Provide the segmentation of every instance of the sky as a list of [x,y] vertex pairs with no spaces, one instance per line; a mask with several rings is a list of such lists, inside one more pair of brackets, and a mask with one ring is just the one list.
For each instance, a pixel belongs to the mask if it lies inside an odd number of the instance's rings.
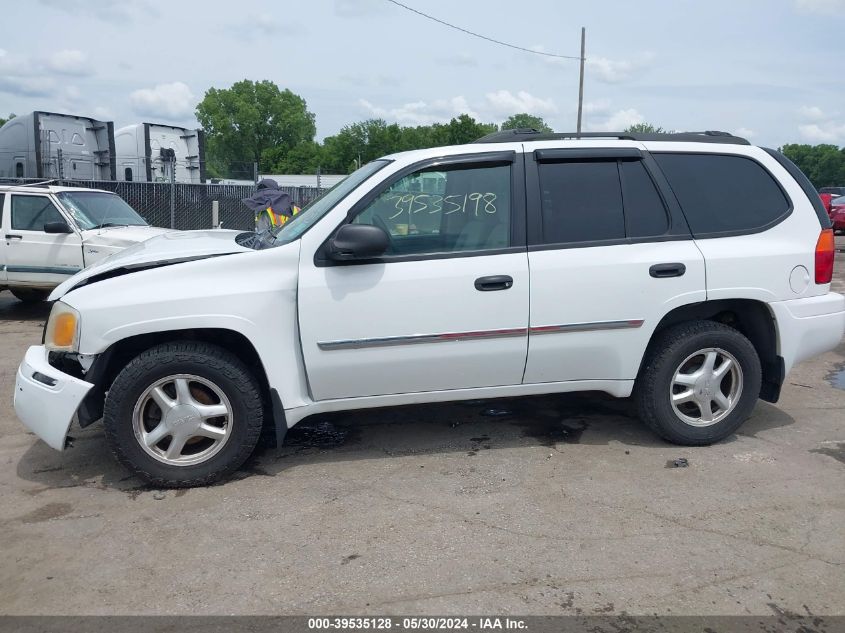
[[[318,140],[335,133],[345,124],[374,117],[406,125],[427,124],[467,113],[484,122],[500,123],[514,112],[539,114],[557,131],[575,130],[578,87],[578,61],[547,57],[506,48],[436,24],[384,0],[221,1],[217,0],[87,0],[81,4],[58,0],[33,0],[16,5],[15,20],[5,20],[0,28],[0,116],[42,110],[64,112],[115,121],[116,127],[144,121],[196,126],[194,108],[209,87],[224,88],[241,79],[267,79],[302,96],[316,117]],[[748,137],[755,145],[776,146],[792,142],[845,144],[845,0],[403,0],[404,4],[464,28],[529,49],[578,57],[581,26],[587,29],[584,128],[592,131],[614,131],[642,121],[673,130],[724,130]]]

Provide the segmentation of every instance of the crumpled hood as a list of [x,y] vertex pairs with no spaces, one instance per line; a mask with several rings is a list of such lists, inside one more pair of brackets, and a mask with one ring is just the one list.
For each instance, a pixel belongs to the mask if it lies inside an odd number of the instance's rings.
[[127,247],[173,231],[173,229],[169,229],[149,226],[123,226],[119,227],[109,227],[82,231],[83,246],[90,247],[104,246],[111,247]]
[[234,239],[242,231],[226,230],[211,230],[207,231],[186,231],[166,232],[124,249],[97,262],[73,276],[54,289],[48,300],[57,300],[74,288],[82,284],[91,278],[106,275],[110,272],[122,269],[127,271],[147,269],[157,266],[252,250],[237,244]]

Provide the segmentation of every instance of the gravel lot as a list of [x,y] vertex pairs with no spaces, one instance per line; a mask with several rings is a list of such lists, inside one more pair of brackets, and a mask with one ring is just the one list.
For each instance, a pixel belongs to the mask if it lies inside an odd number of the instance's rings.
[[[0,614],[476,614],[768,614],[783,612],[845,615],[845,346],[792,370],[778,405],[761,403],[736,437],[708,448],[679,448],[658,440],[629,415],[629,404],[594,394],[394,409],[323,417],[292,433],[283,449],[259,454],[229,483],[203,489],[157,491],[144,486],[112,461],[100,425],[72,433],[78,441],[63,455],[53,451],[18,424],[11,405],[15,371],[26,347],[39,341],[47,306],[25,306],[0,292],[0,498]],[[845,292],[845,256],[839,255],[837,289]],[[681,456],[690,462],[686,468],[667,467]]]

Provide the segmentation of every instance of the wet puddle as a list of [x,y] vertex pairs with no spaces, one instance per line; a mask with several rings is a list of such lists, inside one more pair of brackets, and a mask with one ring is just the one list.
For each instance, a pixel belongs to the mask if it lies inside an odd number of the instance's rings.
[[845,364],[838,364],[835,369],[826,376],[826,379],[831,386],[845,390]]
[[556,443],[578,444],[584,431],[589,427],[585,421],[576,421],[569,423],[564,423],[558,420],[550,419],[535,419],[533,420],[513,422],[522,429],[522,436],[536,439],[542,446],[553,447]]
[[840,462],[845,463],[845,442],[825,442],[824,445],[816,449],[813,449],[808,452],[825,455],[833,458]]
[[311,423],[298,424],[288,431],[284,441],[284,446],[293,446],[301,448],[332,448],[342,446],[357,439],[357,429],[352,427],[338,426],[326,421],[320,421]]

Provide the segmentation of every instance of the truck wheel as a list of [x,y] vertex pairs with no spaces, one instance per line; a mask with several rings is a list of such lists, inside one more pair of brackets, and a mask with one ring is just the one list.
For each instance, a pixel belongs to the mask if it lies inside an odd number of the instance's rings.
[[231,474],[250,456],[258,441],[263,426],[263,409],[260,388],[255,378],[239,359],[224,349],[202,342],[179,342],[159,345],[142,353],[125,366],[109,389],[104,410],[104,424],[107,439],[113,452],[120,462],[141,478],[154,485],[164,487],[189,487],[205,485]]
[[696,321],[669,327],[654,340],[637,380],[635,397],[640,418],[665,440],[681,445],[707,445],[721,440],[732,434],[749,416],[758,399],[761,385],[761,366],[755,348],[747,338],[735,329],[713,321]]
[[45,290],[33,288],[9,288],[10,292],[20,301],[28,303],[40,302],[46,300],[50,293],[50,290]]

